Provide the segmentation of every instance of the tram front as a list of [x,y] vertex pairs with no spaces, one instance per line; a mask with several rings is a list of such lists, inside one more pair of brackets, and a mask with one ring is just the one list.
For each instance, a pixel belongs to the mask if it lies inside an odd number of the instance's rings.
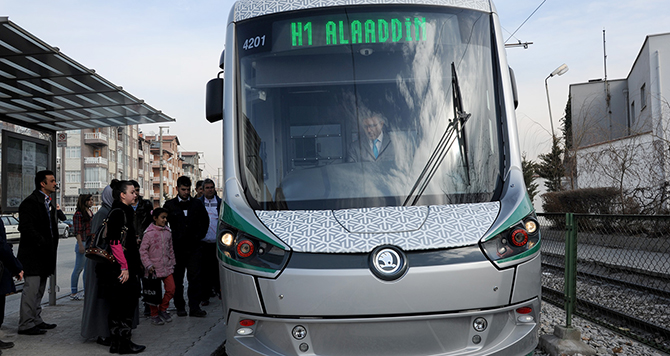
[[406,4],[366,4],[361,0],[350,6],[309,7],[302,2],[275,14],[248,1],[237,3],[231,13],[225,56],[224,127],[225,198],[220,221],[218,251],[227,329],[226,352],[231,355],[531,355],[536,345],[540,306],[539,229],[522,179],[514,113],[514,97],[496,13],[489,1],[473,1],[463,7],[423,5],[421,0]]

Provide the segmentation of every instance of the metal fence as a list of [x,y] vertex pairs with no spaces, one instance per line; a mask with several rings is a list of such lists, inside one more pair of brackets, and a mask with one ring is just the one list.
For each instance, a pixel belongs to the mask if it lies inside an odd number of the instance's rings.
[[[538,217],[541,228],[542,276],[543,300],[565,308],[567,314],[566,325],[570,325],[571,312],[624,334],[641,342],[666,352],[670,352],[670,216],[595,215],[581,214],[561,214],[539,213]],[[576,267],[572,272],[571,263]]]

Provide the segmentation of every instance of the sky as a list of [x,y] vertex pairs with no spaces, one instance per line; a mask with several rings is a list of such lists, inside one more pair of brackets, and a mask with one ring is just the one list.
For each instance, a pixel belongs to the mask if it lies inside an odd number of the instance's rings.
[[[169,133],[178,135],[182,150],[203,152],[204,176],[216,176],[222,164],[222,123],[209,124],[204,117],[205,84],[219,72],[218,61],[225,42],[226,23],[233,0],[144,0],[140,1],[58,0],[0,0],[0,14],[86,67],[95,69],[97,73],[152,106],[177,120],[170,124]],[[507,42],[534,42],[527,48],[507,48],[508,63],[514,69],[519,95],[519,106],[516,110],[521,149],[531,159],[549,151],[551,143],[550,123],[544,82],[548,75],[564,62],[570,69],[566,74],[548,79],[554,128],[559,135],[560,120],[563,116],[570,85],[604,77],[603,30],[606,30],[607,79],[619,79],[627,76],[647,35],[670,32],[670,13],[667,9],[667,0],[608,1],[544,0],[495,0],[505,40],[540,6],[536,12]],[[140,126],[146,134],[158,133],[158,124]]]

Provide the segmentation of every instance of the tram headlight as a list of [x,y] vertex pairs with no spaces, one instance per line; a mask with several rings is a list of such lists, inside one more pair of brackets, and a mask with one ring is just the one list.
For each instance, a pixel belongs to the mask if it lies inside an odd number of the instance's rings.
[[219,228],[218,248],[220,260],[229,267],[236,270],[252,270],[265,273],[274,273],[282,269],[288,260],[289,252],[280,247],[238,229],[236,229],[226,224],[222,224]]
[[495,263],[500,267],[507,267],[527,256],[533,254],[539,250],[540,234],[539,224],[533,212],[520,221],[486,241],[481,243],[482,248],[491,261]]

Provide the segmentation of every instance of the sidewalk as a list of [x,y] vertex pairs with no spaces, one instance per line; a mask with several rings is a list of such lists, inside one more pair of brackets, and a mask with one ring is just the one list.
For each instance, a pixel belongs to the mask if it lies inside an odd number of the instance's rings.
[[[2,350],[4,356],[65,355],[73,356],[84,355],[109,355],[109,348],[96,344],[95,340],[84,340],[80,334],[83,300],[73,301],[66,296],[58,299],[56,306],[42,305],[42,316],[46,323],[57,323],[57,328],[48,331],[45,335],[29,336],[17,334],[18,318],[17,312],[5,315],[5,321],[0,331],[0,340],[14,342],[15,346],[10,349]],[[148,318],[140,317],[140,323],[133,333],[132,341],[148,347],[141,355],[184,355],[189,356],[212,355],[222,355],[221,349],[217,351],[223,343],[225,335],[225,327],[223,323],[222,307],[218,299],[213,298],[211,304],[202,308],[208,313],[205,318],[185,317],[177,317],[175,310],[171,311],[174,321],[161,326],[153,326]]]

